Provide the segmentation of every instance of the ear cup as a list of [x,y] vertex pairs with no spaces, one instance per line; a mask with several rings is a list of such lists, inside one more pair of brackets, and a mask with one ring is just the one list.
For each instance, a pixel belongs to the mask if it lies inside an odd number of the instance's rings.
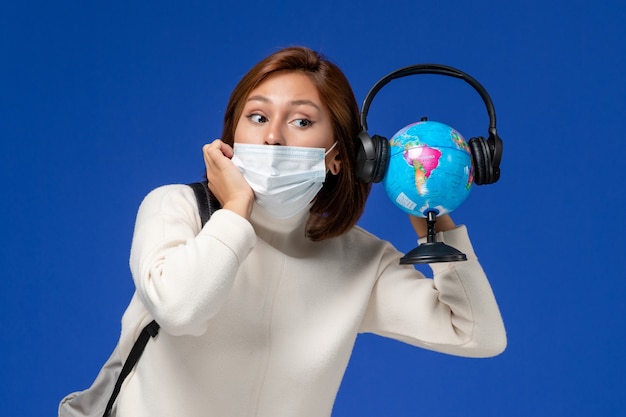
[[362,181],[368,183],[376,183],[382,181],[387,169],[389,160],[389,144],[387,139],[381,136],[375,135],[371,138],[366,131],[361,131],[358,136],[357,141],[356,164],[356,173],[358,178]]
[[474,184],[479,185],[488,184],[494,182],[492,178],[492,167],[488,143],[483,137],[476,137],[471,139],[468,144],[473,158],[474,166]]
[[374,171],[372,177],[371,182],[378,183],[382,181],[386,173],[389,164],[390,154],[390,148],[389,141],[384,137],[375,134],[372,138],[376,151],[376,162],[374,167]]
[[357,137],[356,150],[356,176],[362,181],[368,183],[372,180],[375,168],[376,150],[372,139],[366,131],[361,131]]
[[362,131],[357,138],[356,161],[356,175],[361,181],[369,183],[372,182],[380,182],[386,174],[389,161],[389,141],[384,137],[376,135],[372,137],[365,131]]

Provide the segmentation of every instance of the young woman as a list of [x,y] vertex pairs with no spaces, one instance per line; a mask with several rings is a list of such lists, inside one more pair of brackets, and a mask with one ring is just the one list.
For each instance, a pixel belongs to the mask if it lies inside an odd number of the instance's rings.
[[[355,175],[355,150],[359,130],[358,107],[345,75],[333,64],[308,48],[294,47],[278,51],[254,66],[235,88],[227,106],[222,138],[203,147],[209,186],[222,205],[202,228],[193,191],[185,185],[168,185],[152,191],[140,205],[129,260],[137,290],[122,320],[122,331],[118,346],[90,389],[70,395],[60,406],[60,416],[90,415],[85,410],[107,402],[115,376],[142,328],[154,318],[162,326],[159,335],[148,343],[143,356],[122,387],[113,415],[124,417],[195,416],[300,416],[329,416],[358,332],[372,332],[420,347],[455,355],[485,357],[499,354],[506,346],[506,337],[499,310],[486,277],[476,257],[464,226],[455,226],[448,215],[437,221],[441,239],[466,253],[467,262],[432,264],[434,278],[426,278],[412,267],[398,264],[403,253],[357,226],[370,188]],[[418,236],[426,235],[425,220],[412,217],[411,222]]]

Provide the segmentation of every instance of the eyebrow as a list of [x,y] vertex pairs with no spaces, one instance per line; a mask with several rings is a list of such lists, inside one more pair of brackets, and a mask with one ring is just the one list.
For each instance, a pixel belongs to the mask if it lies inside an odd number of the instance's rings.
[[[290,102],[290,105],[296,106],[299,105],[309,105],[315,108],[319,111],[321,111],[321,108],[314,102],[310,100],[306,99],[303,99],[299,100],[294,100]],[[254,95],[256,96],[251,96],[247,99],[248,103],[250,101],[258,101],[266,103],[270,103],[272,101],[267,98],[267,97],[259,95]]]

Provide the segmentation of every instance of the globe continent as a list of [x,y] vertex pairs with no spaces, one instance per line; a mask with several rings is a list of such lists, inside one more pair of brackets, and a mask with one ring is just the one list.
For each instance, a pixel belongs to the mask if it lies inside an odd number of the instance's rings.
[[427,211],[434,211],[439,215],[446,214],[456,209],[469,195],[473,182],[473,166],[470,150],[464,138],[454,128],[435,121],[421,121],[407,126],[398,131],[390,140],[390,156],[389,165],[383,181],[383,185],[388,196],[400,209],[415,216],[426,217]]

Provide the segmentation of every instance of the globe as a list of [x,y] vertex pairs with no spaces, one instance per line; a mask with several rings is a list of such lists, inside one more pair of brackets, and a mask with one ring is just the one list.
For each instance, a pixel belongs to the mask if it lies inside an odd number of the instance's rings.
[[401,210],[418,217],[427,217],[429,210],[440,216],[453,211],[469,196],[473,182],[473,167],[471,154],[467,143],[460,133],[448,125],[434,121],[420,121],[406,126],[393,135],[389,142],[390,159],[387,171],[382,181],[386,194]]

